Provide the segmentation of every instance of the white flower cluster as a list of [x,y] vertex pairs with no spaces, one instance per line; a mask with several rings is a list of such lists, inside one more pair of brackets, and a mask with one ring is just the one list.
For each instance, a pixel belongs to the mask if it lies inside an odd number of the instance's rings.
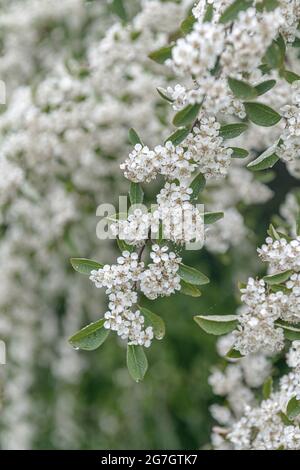
[[274,240],[270,237],[266,238],[266,243],[262,245],[262,247],[258,249],[259,257],[265,262],[269,263],[269,267],[271,272],[279,272],[287,270],[300,271],[300,236],[298,236],[294,239],[288,242],[285,238],[281,238],[278,240]]
[[94,283],[97,288],[106,288],[106,292],[109,300],[109,309],[104,316],[105,320],[104,327],[115,331],[122,339],[127,340],[129,344],[149,347],[153,338],[153,329],[151,326],[145,327],[145,322],[144,317],[138,309],[133,310],[138,298],[136,291],[138,282],[140,284],[140,288],[146,297],[154,299],[160,296],[168,296],[180,289],[180,279],[177,273],[181,259],[177,257],[174,252],[167,252],[169,247],[163,246],[153,245],[150,255],[153,262],[148,265],[146,269],[143,262],[139,261],[137,253],[131,253],[124,251],[118,259],[116,265],[106,265],[102,268],[91,271],[90,280]]
[[300,174],[300,81],[295,81],[292,85],[292,105],[286,105],[281,108],[281,112],[285,122],[285,128],[280,139],[277,152],[279,157],[286,162],[291,173],[296,176]]
[[219,134],[220,125],[215,118],[202,115],[199,118],[199,123],[180,145],[175,146],[169,141],[163,146],[158,146],[151,150],[148,147],[137,144],[125,162],[121,164],[121,168],[124,172],[125,177],[134,182],[149,182],[159,174],[163,175],[166,179],[171,180],[187,181],[196,169],[202,173],[208,178],[215,177],[224,177],[227,173],[228,168],[231,162],[232,149],[226,147],[223,142],[223,138]]

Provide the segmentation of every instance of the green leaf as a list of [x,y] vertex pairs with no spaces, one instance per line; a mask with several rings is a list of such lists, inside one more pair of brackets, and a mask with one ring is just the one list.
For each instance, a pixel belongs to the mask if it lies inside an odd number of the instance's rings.
[[120,17],[123,21],[127,21],[127,14],[126,10],[124,6],[123,0],[112,0],[111,7],[112,11]]
[[189,124],[193,121],[195,121],[198,116],[201,105],[202,104],[190,104],[181,110],[177,113],[175,115],[173,119],[173,123],[176,127],[185,126]]
[[193,285],[203,285],[209,283],[209,281],[208,277],[196,269],[181,263],[179,266],[178,274],[182,280]]
[[165,325],[163,319],[159,316],[151,311],[143,307],[139,306],[138,307],[145,319],[147,326],[152,326],[154,335],[156,339],[161,340],[165,335]]
[[199,297],[201,296],[201,292],[196,286],[182,280],[181,281],[181,286],[180,293],[186,295],[194,297]]
[[271,223],[267,231],[267,234],[274,240],[280,240],[281,238],[279,234],[275,228]]
[[300,325],[298,324],[292,324],[285,322],[281,320],[279,320],[275,322],[275,326],[283,329],[285,338],[291,341],[298,340],[300,340]]
[[295,81],[296,81],[300,80],[300,76],[294,72],[286,70],[285,69],[282,73],[282,75],[287,82],[291,84]]
[[272,392],[273,388],[273,380],[271,376],[264,382],[262,390],[264,400],[267,400],[270,396]]
[[288,418],[291,420],[295,419],[300,413],[300,400],[297,400],[296,396],[294,396],[288,403],[286,413]]
[[262,183],[267,184],[273,181],[276,177],[276,172],[272,171],[263,171],[259,173],[256,173],[256,180],[261,182]]
[[157,87],[156,89],[158,93],[162,98],[170,103],[173,103],[174,101],[175,100],[171,98],[166,94],[164,89],[160,87]]
[[276,85],[276,80],[267,80],[255,86],[258,96],[262,95],[269,91],[270,90]]
[[232,92],[238,99],[243,100],[253,99],[257,97],[257,93],[256,89],[249,84],[243,81],[228,77],[228,83],[230,88]]
[[131,128],[128,135],[130,143],[133,145],[140,144],[143,146],[144,145],[142,141],[135,130],[132,128]]
[[136,382],[140,382],[143,379],[148,368],[148,362],[144,350],[142,346],[128,345],[127,348],[127,364],[128,370],[131,376]]
[[81,258],[71,258],[70,261],[72,266],[74,270],[82,274],[89,275],[90,275],[91,271],[93,270],[97,270],[103,267],[103,264],[101,264],[95,261],[89,259]]
[[233,348],[226,354],[225,358],[230,359],[240,359],[240,358],[244,357],[239,351]]
[[72,336],[68,340],[71,345],[76,349],[88,350],[91,351],[96,349],[102,345],[107,338],[110,332],[110,330],[104,328],[105,319],[101,319],[97,321],[88,325]]
[[293,425],[293,421],[289,420],[289,419],[286,415],[286,414],[281,411],[277,414],[280,417],[284,425],[288,426]]
[[279,158],[275,152],[276,148],[277,148],[277,144],[269,148],[253,161],[248,164],[247,167],[253,171],[258,171],[267,169],[273,167],[275,163],[279,160]]
[[172,50],[173,46],[169,45],[170,46],[166,46],[159,48],[159,49],[152,52],[148,55],[149,58],[156,62],[160,64],[163,64],[166,60],[171,58],[172,56]]
[[278,43],[274,40],[268,48],[264,56],[263,61],[273,69],[276,69],[281,67],[283,63],[284,59],[284,52]]
[[225,23],[235,20],[240,12],[245,10],[249,8],[253,4],[253,0],[236,0],[228,7],[227,7],[221,16],[219,22],[224,24]]
[[178,129],[165,140],[165,143],[169,141],[171,141],[175,146],[180,144],[186,138],[190,132],[190,129],[185,127],[184,128],[180,128]]
[[212,3],[208,3],[206,7],[206,9],[205,13],[203,17],[203,22],[211,22],[213,18],[214,10],[213,4]]
[[263,12],[264,10],[269,11],[271,11],[275,9],[279,4],[278,0],[262,0],[261,2],[256,5],[256,9],[260,12]]
[[200,192],[202,192],[205,187],[206,183],[206,180],[203,174],[199,173],[193,180],[190,185],[190,189],[191,188],[193,192],[190,199],[195,200],[198,198]]
[[224,217],[224,213],[222,212],[206,212],[208,213],[204,213],[204,224],[208,225],[216,222]]
[[232,158],[246,158],[249,154],[250,153],[246,150],[241,148],[236,147],[232,147],[230,148],[234,151],[233,152],[231,155]]
[[191,14],[184,20],[182,22],[180,26],[181,31],[185,34],[190,34],[188,33],[192,32],[194,24],[195,24],[196,20],[195,16],[192,14]]
[[213,315],[207,316],[199,315],[194,317],[195,322],[203,329],[206,333],[216,335],[221,335],[229,333],[235,329],[238,323],[237,316],[235,315]]
[[281,116],[274,110],[270,107],[264,104],[255,102],[245,102],[244,104],[247,115],[250,120],[257,125],[267,127],[273,126],[281,120]]
[[221,127],[219,131],[219,135],[224,139],[231,139],[236,137],[247,130],[248,126],[247,124],[243,123],[237,123],[235,124],[230,124],[222,126]]
[[134,245],[129,245],[129,244],[125,242],[126,241],[118,238],[117,239],[117,244],[122,254],[123,250],[124,251],[132,252],[134,247],[132,246]]
[[144,193],[142,188],[139,183],[137,183],[131,182],[129,192],[129,196],[131,204],[142,204],[144,196]]
[[271,285],[275,285],[280,284],[288,280],[292,274],[294,272],[291,270],[287,270],[282,272],[276,273],[272,275],[265,276],[263,279],[267,284]]

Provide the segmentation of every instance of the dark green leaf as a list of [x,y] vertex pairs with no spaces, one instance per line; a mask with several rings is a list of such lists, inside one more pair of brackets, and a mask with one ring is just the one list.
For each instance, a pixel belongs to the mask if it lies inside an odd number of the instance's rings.
[[216,335],[221,335],[229,333],[235,329],[238,323],[237,316],[235,315],[213,315],[207,316],[199,315],[194,317],[195,322],[203,329],[206,333]]
[[243,123],[238,123],[234,124],[230,124],[226,125],[220,127],[219,135],[224,139],[230,139],[234,138],[238,136],[242,133],[246,131],[248,127],[247,124]]
[[173,103],[174,101],[173,99],[168,96],[163,88],[159,87],[156,88],[158,93],[162,98],[170,103]]
[[278,327],[282,328],[284,333],[285,338],[291,341],[298,340],[300,340],[300,325],[298,324],[293,324],[285,322],[281,320],[279,320],[275,322],[275,326]]
[[193,285],[203,285],[209,283],[209,280],[206,275],[205,275],[199,271],[194,268],[187,266],[183,264],[180,264],[178,272],[178,274],[182,280]]
[[196,286],[181,280],[181,286],[180,293],[182,293],[182,294],[194,297],[199,297],[201,296],[201,292]]
[[274,110],[270,107],[264,104],[260,103],[249,102],[245,102],[244,104],[247,115],[250,120],[254,123],[260,126],[268,127],[272,126],[276,124],[281,120],[281,116]]
[[97,270],[103,267],[103,264],[101,264],[95,261],[89,259],[81,258],[71,258],[70,260],[71,264],[75,271],[76,271],[82,274],[90,275],[91,271],[93,270]]
[[222,212],[206,212],[208,213],[204,213],[204,224],[208,225],[216,222],[224,217],[224,213]]
[[228,77],[228,83],[230,88],[232,92],[238,99],[243,100],[253,99],[257,97],[257,93],[256,89],[249,84],[243,81]]
[[173,119],[173,123],[176,127],[185,126],[189,124],[194,121],[198,116],[201,105],[202,104],[195,104],[191,105],[191,104],[181,110],[175,115]]
[[285,69],[282,73],[282,75],[288,83],[292,84],[295,80],[296,81],[300,80],[300,76],[294,72],[286,70]]
[[129,131],[129,135],[128,133],[130,143],[133,145],[140,144],[143,146],[143,143],[137,133],[132,127]]
[[69,342],[75,349],[90,350],[94,350],[101,346],[108,336],[110,332],[110,330],[104,328],[105,319],[101,319],[97,321],[88,325],[75,334],[69,338]]
[[164,46],[166,47],[161,47],[161,48],[150,53],[148,57],[156,62],[160,64],[163,64],[166,60],[171,58],[172,56],[172,47],[174,46]]
[[203,22],[211,22],[213,18],[214,9],[213,4],[214,3],[207,3],[206,10],[203,18]]
[[186,34],[190,33],[193,29],[194,23],[195,25],[196,20],[195,16],[192,14],[191,14],[184,20],[182,22],[180,26],[181,31],[185,34]]
[[123,21],[127,21],[127,14],[126,9],[125,9],[123,0],[112,0],[111,7],[112,11],[120,17]]
[[245,10],[249,8],[253,4],[253,0],[236,0],[228,7],[227,7],[221,16],[219,22],[222,23],[227,23],[227,22],[235,20],[240,12]]
[[139,306],[138,307],[145,319],[146,325],[152,326],[154,335],[156,339],[161,340],[165,335],[165,325],[163,319],[159,316],[151,311],[143,307]]
[[232,158],[246,158],[249,154],[250,153],[246,150],[241,148],[236,147],[232,147],[230,148],[234,151],[233,152],[231,155]]
[[273,88],[276,84],[276,80],[265,80],[267,81],[262,82],[256,86],[255,87],[256,90],[258,95],[259,96],[264,94]]
[[281,67],[284,60],[284,54],[282,49],[276,41],[274,40],[270,46],[268,48],[263,59],[263,61],[273,69],[276,69]]
[[127,364],[128,370],[132,378],[137,382],[141,381],[144,377],[148,367],[148,361],[142,346],[128,345],[127,348]]
[[300,413],[300,400],[297,400],[296,396],[294,396],[288,403],[286,413],[288,418],[291,420],[295,419]]
[[125,242],[126,241],[118,238],[117,239],[117,244],[121,252],[126,251],[132,252],[134,247],[132,246],[134,245],[129,245],[129,244]]
[[239,359],[243,357],[244,357],[239,351],[233,348],[226,354],[226,356],[225,357],[229,359]]
[[279,160],[279,158],[275,152],[277,147],[277,143],[264,152],[258,157],[253,161],[248,164],[247,167],[253,171],[258,171],[267,169],[273,167],[275,163]]
[[179,128],[165,140],[165,143],[169,141],[171,141],[175,146],[180,144],[186,138],[190,132],[190,129],[186,128]]
[[129,196],[131,204],[142,204],[144,196],[144,193],[142,188],[139,183],[137,183],[131,182],[129,192]]
[[202,192],[205,187],[206,183],[206,180],[203,174],[199,173],[193,180],[190,185],[190,189],[191,188],[193,192],[190,199],[195,200],[198,198],[200,192]]

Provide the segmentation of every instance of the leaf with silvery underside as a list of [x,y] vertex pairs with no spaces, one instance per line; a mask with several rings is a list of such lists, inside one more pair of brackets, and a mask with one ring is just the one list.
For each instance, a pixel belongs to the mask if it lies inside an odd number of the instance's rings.
[[143,347],[138,345],[139,346],[133,345],[127,345],[127,364],[128,370],[131,376],[136,382],[140,382],[144,377],[148,368],[148,362]]
[[247,169],[248,168],[253,171],[258,171],[268,169],[273,167],[275,163],[279,160],[279,158],[276,153],[276,150],[278,146],[278,142],[274,144],[266,150],[258,157],[247,165]]
[[95,261],[89,259],[81,258],[71,258],[70,260],[71,264],[75,271],[76,271],[82,274],[89,275],[90,275],[91,271],[93,270],[97,270],[103,267],[103,264],[101,264]]
[[173,99],[167,95],[167,94],[163,88],[159,87],[156,88],[158,93],[162,98],[170,103],[173,103],[174,101],[174,99]]
[[280,284],[287,281],[293,273],[293,271],[291,270],[285,270],[285,271],[277,273],[273,273],[275,274],[265,276],[263,279],[267,284],[271,285],[275,285]]
[[104,328],[105,319],[101,319],[97,321],[88,325],[73,335],[69,339],[69,343],[76,349],[88,350],[91,351],[96,349],[102,345],[107,338],[110,332],[110,330]]
[[194,317],[195,321],[206,333],[216,335],[221,335],[229,333],[234,330],[237,326],[238,322],[236,315],[210,315],[208,316],[198,315]]
[[143,146],[143,143],[139,136],[135,130],[136,129],[131,128],[129,131],[128,135],[130,143],[135,146],[137,144],[139,144]]
[[192,267],[185,265],[181,263],[179,266],[178,273],[179,277],[184,281],[189,283],[193,285],[203,285],[209,283],[209,281],[208,277],[196,269]]
[[165,324],[162,318],[150,310],[140,306],[137,306],[144,317],[146,326],[150,326],[153,328],[153,332],[156,339],[161,340],[165,335]]
[[196,286],[182,280],[181,279],[180,285],[181,283],[181,288],[179,292],[179,293],[193,297],[199,297],[201,296],[201,292]]

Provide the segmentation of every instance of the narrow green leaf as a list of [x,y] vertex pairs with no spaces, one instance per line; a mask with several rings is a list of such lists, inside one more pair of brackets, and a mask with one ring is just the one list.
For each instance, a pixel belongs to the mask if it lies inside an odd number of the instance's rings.
[[243,123],[237,123],[235,124],[228,124],[220,127],[219,134],[223,139],[231,139],[236,137],[247,130],[248,126],[247,124]]
[[180,26],[181,31],[185,34],[189,34],[193,29],[194,23],[195,25],[196,20],[195,16],[192,14],[191,14],[184,20],[182,22]]
[[224,24],[225,23],[235,20],[240,12],[245,10],[249,8],[253,4],[253,0],[236,0],[228,7],[227,7],[221,16],[219,22]]
[[267,80],[255,86],[258,96],[262,95],[269,91],[270,90],[276,85],[276,80]]
[[176,114],[175,115],[173,119],[173,124],[177,127],[186,126],[192,122],[195,121],[198,116],[201,105],[202,104],[190,104],[181,110]]
[[178,274],[182,280],[193,285],[203,285],[209,283],[209,281],[208,277],[196,269],[181,263],[179,266]]
[[275,322],[275,326],[283,329],[284,334],[285,338],[291,341],[298,340],[300,340],[300,325],[298,324],[292,324],[285,322],[281,320],[279,320]]
[[300,413],[300,400],[297,400],[296,396],[294,396],[288,403],[286,413],[288,418],[291,420],[295,419]]
[[130,143],[133,145],[140,144],[143,146],[143,143],[135,130],[136,129],[131,128],[128,135]]
[[168,96],[163,88],[159,87],[156,88],[156,89],[158,93],[162,98],[170,103],[173,103],[174,101],[173,99]]
[[128,370],[131,376],[136,382],[140,382],[144,377],[148,368],[148,363],[146,355],[142,346],[128,345],[127,348],[127,364]]
[[256,8],[259,12],[263,12],[264,10],[269,11],[271,11],[275,9],[279,4],[278,0],[263,0],[259,3],[257,3]]
[[166,60],[171,58],[172,56],[172,50],[173,46],[172,46],[168,45],[170,46],[165,46],[160,48],[160,49],[154,51],[149,54],[148,57],[154,61],[160,64],[163,64]]
[[134,245],[129,245],[129,244],[125,242],[126,241],[118,238],[117,239],[117,244],[122,254],[123,250],[124,251],[132,252],[134,247],[132,246]]
[[250,153],[246,150],[241,148],[236,147],[232,147],[230,148],[234,151],[233,152],[231,155],[232,158],[246,158],[249,154]]
[[161,340],[165,335],[165,324],[162,318],[156,314],[149,310],[143,307],[139,306],[138,307],[145,319],[146,325],[152,326],[154,335],[156,339]]
[[267,231],[267,234],[274,240],[280,240],[280,238],[281,238],[279,234],[275,228],[271,223]]
[[228,83],[230,88],[232,92],[238,99],[242,100],[246,100],[253,99],[257,97],[257,93],[256,89],[249,84],[243,81],[228,77]]
[[112,11],[120,17],[123,21],[127,21],[127,13],[124,4],[123,0],[112,0],[111,7]]
[[263,171],[258,173],[257,172],[255,176],[257,181],[259,181],[265,184],[267,184],[273,181],[276,177],[276,172],[271,170],[272,171]]
[[289,279],[293,272],[292,270],[287,270],[282,272],[281,272],[270,275],[265,276],[263,279],[267,284],[271,285],[275,285],[280,284],[287,281]]
[[129,192],[129,196],[131,204],[142,204],[144,196],[144,193],[142,188],[140,184],[138,183],[131,182]]
[[274,110],[270,107],[264,104],[256,102],[245,102],[244,104],[247,115],[250,120],[257,125],[261,126],[268,127],[272,126],[276,124],[281,120],[281,116]]
[[281,419],[284,425],[287,426],[293,425],[293,421],[289,420],[289,419],[286,415],[286,414],[281,411],[278,414],[278,415]]
[[300,80],[300,76],[294,72],[286,70],[285,69],[282,73],[282,75],[287,82],[291,84],[295,81],[296,81]]
[[225,358],[230,359],[240,359],[240,358],[244,357],[239,351],[233,348],[226,354]]
[[199,173],[193,180],[190,185],[190,189],[191,188],[193,192],[190,199],[195,200],[198,198],[200,191],[201,193],[204,189],[206,184],[206,180],[203,174]]
[[95,261],[89,259],[81,258],[71,258],[70,261],[72,266],[74,270],[82,274],[89,275],[90,275],[91,271],[93,270],[97,270],[103,267],[103,264],[101,264]]
[[206,333],[216,335],[221,335],[229,333],[235,329],[238,323],[237,316],[235,315],[213,315],[207,316],[199,315],[194,317],[195,322],[203,329]]
[[248,164],[247,167],[253,171],[257,171],[264,170],[270,168],[272,168],[279,159],[279,158],[275,152],[277,145],[269,148],[253,161]]
[[184,140],[188,135],[190,133],[190,129],[185,127],[184,128],[180,128],[178,129],[165,140],[165,143],[169,141],[171,141],[175,146],[180,144],[180,143],[184,141]]
[[101,319],[97,321],[88,325],[72,336],[68,340],[71,345],[76,349],[89,350],[89,351],[94,350],[101,346],[107,338],[110,332],[110,330],[104,328],[105,319]]
[[224,217],[224,213],[222,212],[206,212],[208,213],[204,213],[204,224],[208,225],[216,222]]
[[264,56],[263,61],[273,69],[277,69],[281,67],[283,63],[284,59],[284,54],[282,49],[278,43],[274,40],[268,48]]
[[181,281],[181,286],[180,293],[186,295],[194,297],[199,297],[201,296],[201,292],[196,286],[182,280]]
[[262,390],[264,400],[267,400],[270,396],[272,392],[273,388],[273,380],[271,376],[264,382]]
[[203,22],[211,22],[213,18],[214,10],[213,3],[207,3],[206,10],[203,18]]

